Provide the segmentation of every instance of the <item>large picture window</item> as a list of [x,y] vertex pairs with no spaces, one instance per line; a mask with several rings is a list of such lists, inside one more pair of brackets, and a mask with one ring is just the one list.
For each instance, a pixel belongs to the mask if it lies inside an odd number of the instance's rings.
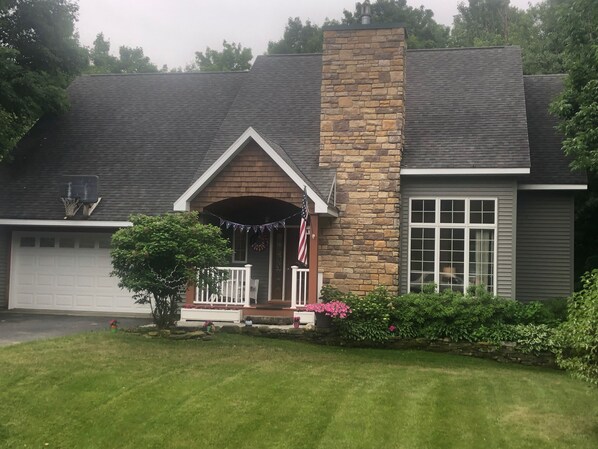
[[450,290],[464,292],[472,285],[482,285],[490,292],[495,292],[496,273],[495,252],[497,199],[455,198],[424,198],[422,199],[411,199],[409,215],[409,268],[408,279],[410,292],[421,292],[425,284],[435,284],[439,291]]

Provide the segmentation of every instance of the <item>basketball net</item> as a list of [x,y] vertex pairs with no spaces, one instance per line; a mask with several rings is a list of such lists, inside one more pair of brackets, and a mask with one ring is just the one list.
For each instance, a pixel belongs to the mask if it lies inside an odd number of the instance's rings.
[[75,216],[76,213],[81,206],[81,204],[78,198],[70,198],[62,197],[61,200],[65,208],[65,218],[71,217]]

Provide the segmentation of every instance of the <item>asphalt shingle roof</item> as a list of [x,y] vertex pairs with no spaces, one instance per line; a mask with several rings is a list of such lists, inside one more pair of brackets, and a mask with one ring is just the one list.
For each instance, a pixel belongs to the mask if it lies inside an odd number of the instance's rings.
[[412,50],[407,52],[406,71],[406,116],[405,145],[402,168],[529,168],[530,163],[520,49],[516,47],[496,47],[492,48],[477,48],[430,50]]
[[319,168],[320,120],[320,92],[322,55],[300,55],[261,56],[257,58],[210,148],[196,173],[197,178],[214,163],[221,154],[250,126],[257,130],[266,140],[282,149],[281,155],[311,181],[322,198],[327,198],[334,176],[333,170]]
[[531,169],[530,176],[521,182],[537,184],[585,184],[587,180],[585,174],[581,172],[572,172],[569,168],[571,159],[564,154],[561,148],[562,134],[555,128],[559,120],[549,112],[550,103],[562,92],[565,75],[535,75],[524,77],[527,112],[528,129],[531,157]]
[[15,163],[0,165],[0,218],[62,219],[65,213],[58,196],[61,175],[98,175],[102,200],[92,216],[92,220],[126,220],[130,213],[154,213],[172,210],[173,203],[194,180],[194,174],[219,128],[247,73],[204,73],[200,74],[167,74],[83,76],[76,79],[68,89],[72,109],[60,117],[42,119],[22,142]]
[[[65,213],[58,197],[61,175],[99,175],[101,201],[90,220],[126,220],[130,213],[158,213],[172,210],[173,204],[202,173],[251,126],[326,200],[332,184],[335,171],[319,168],[320,94],[322,55],[259,56],[250,72],[216,73],[84,76],[75,80],[68,90],[71,101],[71,110],[58,118],[42,118],[21,143],[14,164],[0,164],[0,218],[61,219]],[[580,183],[586,180],[569,173],[566,159],[561,155],[559,135],[554,132],[555,119],[547,115],[547,105],[562,87],[561,77],[525,77],[525,94],[519,48],[416,50],[407,52],[405,145],[402,166],[410,168],[518,168],[530,166],[530,146],[528,142],[528,119],[531,148],[532,176],[522,182],[559,183]]]

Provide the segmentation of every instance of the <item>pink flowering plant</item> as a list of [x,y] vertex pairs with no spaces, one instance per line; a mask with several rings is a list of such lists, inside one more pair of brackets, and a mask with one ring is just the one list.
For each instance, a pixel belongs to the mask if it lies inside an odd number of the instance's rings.
[[333,318],[341,319],[345,319],[351,312],[350,307],[345,303],[341,301],[333,301],[326,303],[308,304],[305,309],[305,310],[309,312],[322,313]]

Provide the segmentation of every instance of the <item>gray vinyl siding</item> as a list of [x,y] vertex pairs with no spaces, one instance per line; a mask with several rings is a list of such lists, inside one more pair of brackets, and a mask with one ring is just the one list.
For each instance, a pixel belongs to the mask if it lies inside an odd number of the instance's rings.
[[515,249],[514,239],[516,234],[517,190],[516,180],[510,178],[490,177],[473,177],[409,176],[401,176],[401,197],[400,216],[401,238],[400,275],[400,293],[407,293],[408,267],[409,206],[410,198],[419,197],[481,197],[496,198],[498,202],[497,233],[497,292],[500,296],[510,298],[514,297],[515,289]]
[[566,192],[544,191],[520,191],[518,200],[517,269],[517,298],[522,300],[543,299],[568,296],[573,291],[573,247],[574,225],[574,207],[573,194]]
[[8,289],[9,279],[10,241],[11,233],[8,228],[0,226],[0,309],[6,309],[8,306]]

